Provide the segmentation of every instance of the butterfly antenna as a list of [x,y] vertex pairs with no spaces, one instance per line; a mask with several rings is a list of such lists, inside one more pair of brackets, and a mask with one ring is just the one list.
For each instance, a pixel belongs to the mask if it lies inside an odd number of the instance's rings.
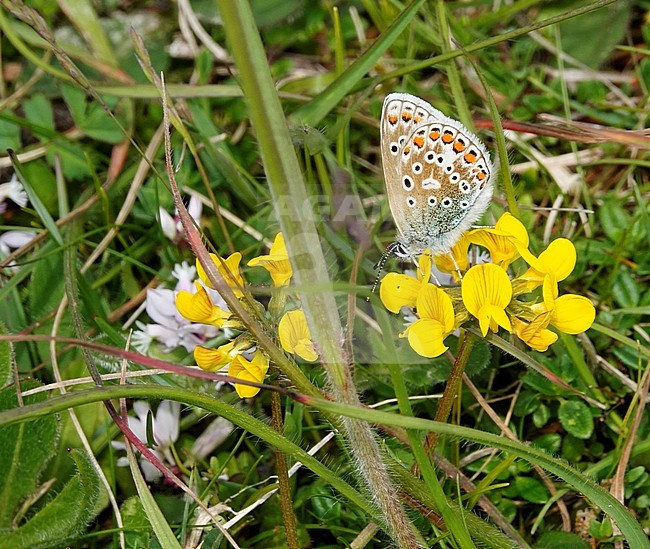
[[[378,261],[374,266],[374,269],[378,271],[375,279],[371,289],[371,293],[374,293],[379,283],[383,270],[383,268],[389,256],[393,255],[394,253],[396,243],[393,243],[387,247]],[[370,302],[370,296],[366,297],[366,302]]]

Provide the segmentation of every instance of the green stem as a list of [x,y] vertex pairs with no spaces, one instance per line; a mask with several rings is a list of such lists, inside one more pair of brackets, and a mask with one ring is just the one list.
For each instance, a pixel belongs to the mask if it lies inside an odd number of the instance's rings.
[[[460,342],[457,356],[452,367],[444,392],[435,416],[434,421],[443,423],[447,421],[452,407],[458,393],[463,374],[469,359],[472,350],[477,339],[477,336],[469,332],[463,331],[463,335]],[[425,445],[425,451],[429,457],[433,455],[440,434],[436,432],[431,432],[427,434]]]
[[[343,331],[333,290],[300,166],[295,153],[280,101],[269,68],[266,55],[248,2],[241,1],[217,0],[225,31],[248,105],[278,219],[284,235],[294,273],[295,286],[305,312],[314,342],[318,350],[336,401],[354,406],[360,406],[350,367],[342,353],[340,342]],[[415,531],[399,501],[380,455],[379,446],[372,430],[366,423],[345,417],[341,424],[356,463],[387,524],[398,547],[419,547]]]
[[[467,104],[458,69],[454,61],[445,64],[447,76],[451,90],[458,113],[459,118],[470,130],[474,131],[472,118]],[[443,54],[451,51],[449,28],[447,18],[447,13],[444,0],[436,0],[435,4],[435,8],[441,42],[441,50]]]
[[[279,449],[275,449],[276,470],[278,477],[278,485],[286,538],[289,549],[300,549],[297,531],[296,520],[293,510],[293,505],[290,488],[286,455]],[[282,410],[280,401],[280,397],[278,393],[271,393],[272,417],[272,428],[281,435],[283,431]]]

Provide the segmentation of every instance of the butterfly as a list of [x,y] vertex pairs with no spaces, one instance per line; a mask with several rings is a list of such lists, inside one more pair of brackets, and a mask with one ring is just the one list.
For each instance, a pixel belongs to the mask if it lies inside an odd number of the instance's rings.
[[493,193],[495,171],[488,152],[480,140],[459,122],[445,115],[420,98],[406,93],[391,93],[384,99],[380,127],[381,154],[388,202],[398,231],[397,240],[388,247],[382,260],[389,254],[415,261],[428,248],[434,256],[448,252],[460,238],[480,217],[487,208]]

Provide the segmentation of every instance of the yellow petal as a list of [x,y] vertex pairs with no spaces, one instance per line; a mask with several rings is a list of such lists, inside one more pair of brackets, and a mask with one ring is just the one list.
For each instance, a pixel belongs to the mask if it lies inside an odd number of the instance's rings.
[[457,270],[462,272],[466,271],[469,265],[468,250],[471,241],[468,234],[463,234],[459,240],[451,249],[449,253],[435,256],[434,260],[437,267],[440,271],[452,274],[457,281],[458,279]]
[[300,309],[298,309],[284,314],[279,323],[278,328],[278,333],[281,345],[285,351],[295,354],[308,361],[312,361],[317,360],[318,356],[313,346],[309,329],[304,312]]
[[515,317],[512,319],[513,333],[533,349],[542,352],[546,351],[548,347],[557,341],[558,335],[546,328],[550,320],[550,313],[545,313],[535,318],[530,324],[523,321]]
[[412,277],[406,275],[395,273],[388,273],[382,280],[380,286],[380,298],[385,307],[390,311],[397,314],[402,306],[407,306],[411,307],[415,306],[418,294],[421,287],[421,283]]
[[[222,262],[217,254],[209,254],[214,264],[233,291],[237,298],[244,296],[241,289],[244,285],[243,279],[240,273],[239,265],[241,261],[242,256],[240,252],[235,252]],[[214,289],[213,285],[208,278],[205,271],[197,258],[196,265],[198,275],[201,281],[209,288]]]
[[529,241],[528,234],[523,224],[508,212],[505,212],[497,222],[494,228],[483,228],[474,230],[469,233],[469,238],[472,243],[479,245],[488,249],[493,263],[498,265],[505,269],[516,259],[520,256],[520,248],[527,248]]
[[469,313],[478,319],[482,334],[486,335],[489,327],[496,331],[498,324],[510,331],[511,324],[504,310],[512,298],[512,288],[510,280],[505,270],[493,263],[474,266],[467,272],[462,281],[461,292],[463,301]]
[[281,232],[276,235],[274,242],[268,255],[263,255],[252,259],[248,262],[248,266],[263,266],[269,273],[273,281],[275,287],[279,287],[288,285],[292,274],[292,268],[288,256],[288,252],[284,240],[283,234]]
[[420,319],[428,319],[437,321],[447,334],[453,330],[455,318],[452,300],[446,292],[440,288],[432,284],[427,283],[422,285],[416,301],[417,312]]
[[197,364],[201,369],[208,371],[214,371],[218,370],[227,364],[232,358],[226,351],[221,348],[217,349],[211,349],[200,346],[197,346],[194,350],[194,357]]
[[529,237],[526,228],[518,219],[508,212],[505,212],[498,220],[495,226],[495,230],[511,237],[527,247],[529,243]]
[[554,303],[554,307],[551,313],[551,324],[561,331],[568,334],[577,334],[586,331],[593,323],[595,319],[595,308],[591,301],[586,297],[573,294],[566,294],[556,299]]
[[214,305],[206,290],[199,282],[195,282],[197,290],[195,294],[185,291],[180,291],[176,297],[176,306],[180,314],[185,318],[191,322],[210,324],[222,328],[224,321],[231,317],[230,312]]
[[418,281],[423,282],[429,282],[431,274],[432,260],[430,250],[426,250],[420,257],[418,263],[418,267],[416,275]]
[[540,254],[538,259],[547,274],[553,274],[558,282],[566,279],[573,270],[575,266],[577,256],[575,247],[570,240],[563,238],[558,238],[549,244],[546,250]]
[[[238,355],[233,358],[228,371],[229,376],[244,380],[258,383],[262,383],[269,366],[269,360],[261,352],[257,351],[251,361],[249,361],[241,355]],[[256,395],[260,389],[256,387],[235,384],[235,389],[240,398],[250,398]]]
[[295,347],[295,353],[302,358],[307,361],[312,362],[318,359],[318,355],[314,348],[313,342],[308,339],[304,339],[299,341]]
[[413,350],[422,356],[429,358],[440,356],[449,348],[442,343],[447,334],[444,327],[439,321],[427,319],[420,319],[413,323],[405,332],[408,337],[409,343]]

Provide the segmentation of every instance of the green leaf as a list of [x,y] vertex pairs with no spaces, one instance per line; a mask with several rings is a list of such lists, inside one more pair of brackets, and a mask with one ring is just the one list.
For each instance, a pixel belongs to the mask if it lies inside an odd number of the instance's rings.
[[36,125],[44,127],[50,130],[55,130],[52,107],[50,101],[41,93],[36,93],[22,102],[22,104],[25,114],[26,119]]
[[11,160],[17,175],[25,190],[34,209],[35,209],[43,224],[48,230],[53,239],[60,245],[63,245],[63,240],[58,228],[44,203],[35,191],[30,179],[26,175],[15,153],[10,153]]
[[14,123],[0,118],[0,150],[4,153],[7,149],[20,150],[22,146],[20,135],[20,127]]
[[631,3],[626,1],[618,1],[611,5],[564,21],[559,25],[562,39],[562,45],[564,52],[592,68],[597,68],[611,53],[624,37],[631,14]]
[[557,531],[543,533],[538,540],[536,546],[539,549],[565,549],[569,548],[574,549],[590,549],[591,545],[579,536],[573,533]]
[[138,462],[129,446],[127,446],[127,454],[131,471],[139,497],[147,517],[158,540],[163,549],[174,548],[180,549],[180,545],[173,533],[166,519],[147,486],[140,470]]
[[619,201],[615,200],[604,200],[602,205],[598,211],[598,215],[603,231],[611,241],[617,242],[621,239],[625,231],[629,228],[630,222],[630,216],[621,206]]
[[534,412],[532,417],[534,425],[538,428],[543,427],[548,421],[550,417],[550,411],[548,407],[544,404],[540,404]]
[[535,479],[528,477],[517,477],[515,481],[515,486],[520,496],[527,501],[534,503],[542,504],[548,502],[548,492],[542,483]]
[[98,475],[84,451],[72,450],[71,454],[77,465],[77,473],[64,487],[57,496],[53,499],[27,522],[12,532],[0,537],[0,547],[11,547],[15,549],[32,549],[61,546],[85,532],[86,525],[96,516],[99,510],[98,505],[102,491],[102,486]]
[[594,428],[593,417],[588,406],[581,401],[567,400],[561,404],[558,412],[558,416],[561,423],[565,430],[577,438],[582,439],[587,439],[591,437]]
[[126,546],[131,549],[144,549],[149,547],[153,531],[142,504],[137,496],[133,496],[125,501],[121,508],[122,517],[124,526],[125,538]]
[[[59,433],[59,423],[54,415],[47,415],[28,424],[24,423],[0,428],[0,469],[3,473],[0,477],[0,529],[11,527],[16,509],[25,498],[36,492],[39,475],[56,451],[56,443]],[[0,410],[15,409],[18,405],[15,386],[10,386],[0,392]],[[23,398],[26,405],[46,400],[46,393],[39,393]],[[39,382],[29,381],[21,384],[23,391],[40,386]],[[13,547],[13,546],[0,542],[0,547]]]
[[547,433],[540,436],[534,440],[533,444],[537,447],[541,448],[545,450],[550,454],[554,454],[558,452],[561,446],[562,442],[562,437],[557,433]]
[[622,270],[617,274],[612,287],[612,295],[618,304],[623,307],[634,307],[639,303],[641,296],[641,290],[632,275],[626,270]]

